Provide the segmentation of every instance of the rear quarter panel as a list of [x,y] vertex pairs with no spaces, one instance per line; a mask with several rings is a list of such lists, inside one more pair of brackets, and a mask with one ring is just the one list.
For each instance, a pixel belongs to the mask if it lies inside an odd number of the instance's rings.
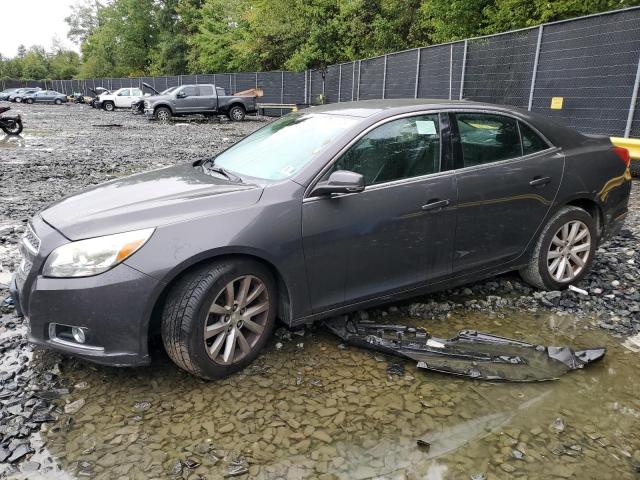
[[628,204],[631,187],[631,178],[629,170],[618,156],[613,152],[611,142],[605,138],[592,138],[584,136],[582,142],[577,142],[562,149],[566,159],[565,168],[565,174],[558,198],[558,207],[577,199],[590,199],[599,205],[603,218],[605,227],[614,219],[626,213],[628,208]]

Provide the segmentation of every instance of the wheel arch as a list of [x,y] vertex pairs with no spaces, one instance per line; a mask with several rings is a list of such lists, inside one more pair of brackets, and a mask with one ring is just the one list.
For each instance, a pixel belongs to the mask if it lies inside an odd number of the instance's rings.
[[161,103],[154,105],[153,109],[154,113],[155,114],[159,108],[168,108],[172,114],[173,116],[174,112],[174,111],[170,105],[171,104],[165,103]]
[[602,206],[596,201],[591,198],[585,197],[577,197],[566,202],[561,206],[575,206],[584,210],[595,219],[598,234],[598,238],[601,238],[604,231],[604,212]]
[[245,114],[247,110],[244,104],[241,102],[237,100],[235,101],[234,101],[228,105],[225,111],[225,113],[227,113],[231,111],[231,109],[237,106],[241,107],[245,112]]
[[166,297],[171,288],[185,275],[205,264],[211,262],[232,259],[249,259],[260,263],[269,269],[276,281],[277,289],[277,318],[288,324],[292,320],[291,293],[283,275],[276,265],[271,261],[255,252],[241,251],[223,251],[191,259],[172,270],[164,280],[164,285],[151,302],[150,312],[142,331],[143,339],[149,340],[153,334],[160,331],[162,310],[164,306]]

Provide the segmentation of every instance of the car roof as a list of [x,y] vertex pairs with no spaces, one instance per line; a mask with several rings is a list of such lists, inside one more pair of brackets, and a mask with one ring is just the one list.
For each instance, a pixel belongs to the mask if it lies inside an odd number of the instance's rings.
[[360,118],[367,123],[372,123],[388,117],[427,110],[481,110],[515,115],[533,126],[544,135],[555,145],[579,142],[585,138],[579,133],[541,114],[510,106],[464,100],[434,99],[418,99],[406,98],[404,99],[379,99],[337,103],[315,106],[303,111],[333,115],[350,116]]
[[416,99],[406,98],[404,99],[379,99],[365,100],[335,103],[312,107],[314,112],[321,113],[353,116],[365,118],[385,111],[386,114],[391,115],[406,113],[425,108],[431,109],[470,108],[505,109],[509,110],[513,107],[505,107],[498,105],[487,103],[464,100],[434,99]]

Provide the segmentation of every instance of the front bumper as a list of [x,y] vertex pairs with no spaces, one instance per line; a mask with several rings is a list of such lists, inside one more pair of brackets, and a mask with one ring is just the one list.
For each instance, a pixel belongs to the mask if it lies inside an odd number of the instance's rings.
[[[29,321],[29,342],[98,363],[115,366],[136,366],[149,364],[150,360],[148,353],[148,326],[154,298],[162,286],[159,281],[124,264],[120,264],[108,271],[92,277],[76,278],[49,278],[41,276],[40,271],[48,253],[57,246],[56,236],[61,235],[41,222],[41,226],[35,230],[42,239],[40,251],[46,254],[36,257],[28,274],[17,273],[11,281],[10,291],[19,312]],[[84,327],[89,331],[85,344],[58,338],[51,328],[52,323],[68,327]]]

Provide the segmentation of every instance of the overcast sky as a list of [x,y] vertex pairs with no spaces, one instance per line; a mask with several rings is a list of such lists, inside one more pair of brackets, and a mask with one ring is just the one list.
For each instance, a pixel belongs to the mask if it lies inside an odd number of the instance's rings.
[[33,45],[43,45],[48,51],[51,47],[53,36],[58,37],[66,47],[79,49],[67,39],[67,25],[64,21],[65,17],[69,15],[71,5],[75,4],[78,0],[0,0],[0,52],[3,56],[12,57],[16,55],[18,46],[23,43],[27,48]]

